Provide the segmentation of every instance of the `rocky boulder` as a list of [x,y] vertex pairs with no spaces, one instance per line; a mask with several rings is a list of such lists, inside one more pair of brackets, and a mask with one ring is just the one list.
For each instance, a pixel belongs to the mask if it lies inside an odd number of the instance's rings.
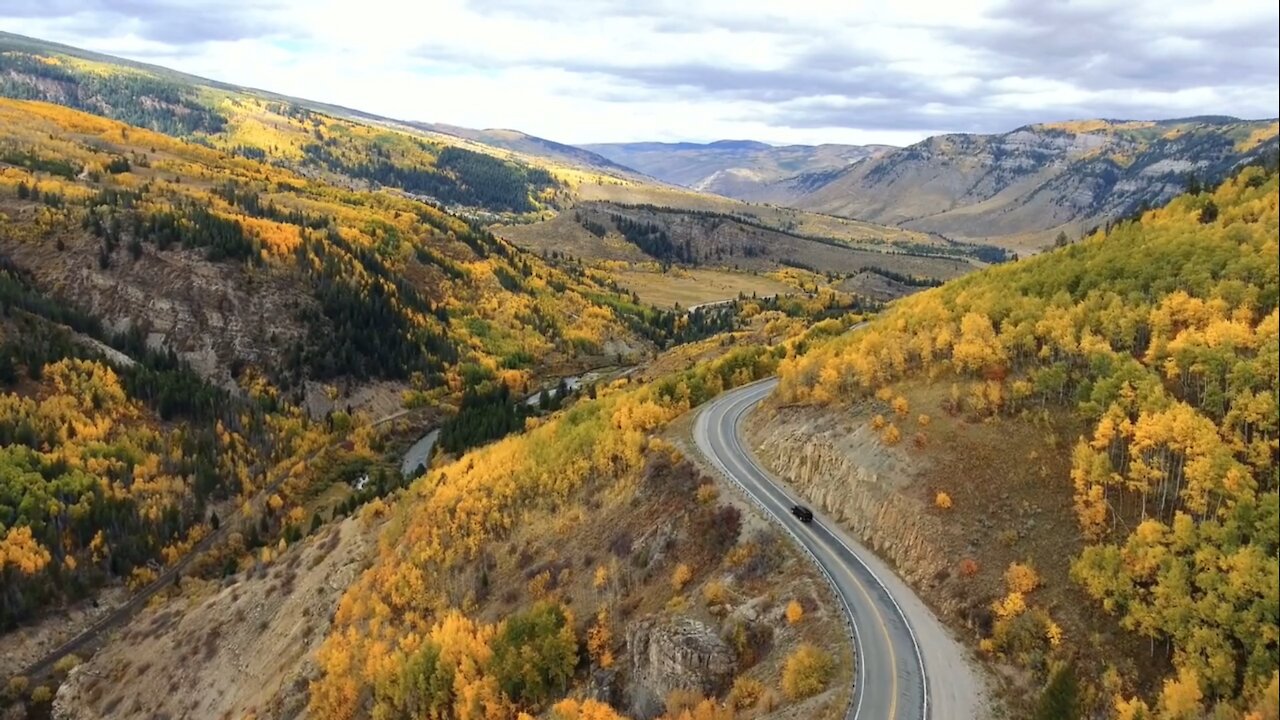
[[649,617],[631,624],[626,633],[628,663],[631,673],[628,689],[629,713],[638,720],[648,720],[663,713],[667,695],[676,689],[696,691],[710,697],[725,692],[735,676],[736,664],[734,653],[714,629],[699,621],[688,617]]

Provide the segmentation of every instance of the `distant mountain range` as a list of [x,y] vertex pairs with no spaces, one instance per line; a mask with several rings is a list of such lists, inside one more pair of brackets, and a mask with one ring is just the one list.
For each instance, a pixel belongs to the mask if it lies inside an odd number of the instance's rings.
[[749,197],[943,235],[955,240],[989,242],[1019,250],[1044,246],[1060,231],[1074,238],[1096,226],[1149,207],[1160,206],[1185,189],[1191,179],[1214,184],[1239,165],[1277,150],[1277,121],[1246,121],[1225,117],[1202,117],[1173,120],[1128,122],[1100,120],[1027,126],[1002,135],[941,135],[833,172],[797,175]]
[[[203,79],[162,68],[0,32],[0,95],[59,103],[180,136],[201,138],[234,152],[259,153],[269,147],[291,145],[286,161],[434,197],[447,204],[520,212],[592,199],[637,203],[673,203],[681,207],[701,207],[712,201],[711,195],[664,191],[663,183],[748,202],[768,203],[1026,252],[1049,246],[1060,232],[1073,239],[1097,226],[1165,202],[1194,179],[1212,185],[1239,165],[1277,151],[1278,121],[1209,116],[1157,121],[1090,120],[1026,126],[1003,134],[943,134],[903,148],[830,144],[775,146],[747,140],[728,140],[704,144],[640,142],[573,146],[507,129],[479,130],[442,124],[396,120],[356,110]],[[364,132],[346,136],[350,151],[339,152],[300,133],[280,137],[281,130],[304,115],[305,109],[376,128],[422,135],[430,144],[419,148],[429,156],[456,145],[448,167],[419,160],[410,147],[370,164],[376,135]],[[550,191],[542,168],[580,180]],[[134,80],[123,84],[110,78],[123,70]],[[487,163],[473,153],[497,156],[502,164]]]
[[492,147],[500,148],[524,155],[541,157],[565,164],[611,171],[623,174],[635,174],[635,169],[616,162],[587,148],[560,143],[512,129],[476,129],[441,123],[409,122],[405,124],[430,132],[460,138]]
[[1277,120],[1248,121],[1219,115],[1160,121],[1091,120],[1026,126],[1001,135],[951,134],[932,137],[908,147],[820,145],[775,147],[749,141],[726,141],[707,144],[635,143],[585,146],[593,152],[666,181],[753,202],[765,202],[937,234],[960,241],[996,244],[1023,252],[1048,246],[1059,232],[1073,239],[1094,227],[1168,201],[1192,180],[1214,184],[1237,166],[1277,151]]
[[705,144],[644,142],[581,145],[581,147],[619,164],[664,181],[702,191],[738,198],[750,197],[783,180],[800,175],[837,171],[859,161],[893,150],[893,146],[881,145],[864,146],[833,144],[776,146],[749,140],[725,140]]

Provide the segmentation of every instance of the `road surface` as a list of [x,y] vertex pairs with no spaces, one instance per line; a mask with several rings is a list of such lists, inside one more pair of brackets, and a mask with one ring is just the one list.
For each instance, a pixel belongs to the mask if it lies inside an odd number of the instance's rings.
[[852,623],[857,671],[853,696],[846,717],[850,720],[973,720],[986,717],[982,687],[967,653],[917,596],[881,561],[815,509],[813,522],[805,525],[790,514],[791,505],[807,503],[760,466],[742,440],[741,427],[745,415],[772,392],[778,381],[769,379],[727,392],[701,408],[695,422],[694,439],[699,449],[714,466],[735,482],[806,549],[831,581]]

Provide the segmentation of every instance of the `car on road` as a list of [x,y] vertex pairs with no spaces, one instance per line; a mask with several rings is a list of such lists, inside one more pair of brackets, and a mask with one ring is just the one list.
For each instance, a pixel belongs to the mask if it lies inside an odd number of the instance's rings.
[[790,512],[803,523],[810,523],[813,519],[813,512],[808,508],[799,504],[791,506]]

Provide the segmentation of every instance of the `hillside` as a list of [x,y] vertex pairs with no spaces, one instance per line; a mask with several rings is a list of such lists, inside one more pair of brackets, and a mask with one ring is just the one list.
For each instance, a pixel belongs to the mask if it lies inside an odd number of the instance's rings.
[[[792,210],[753,206],[660,183],[593,153],[512,130],[477,130],[438,124],[399,121],[356,110],[208,80],[163,68],[0,32],[0,96],[47,101],[165,133],[227,154],[288,170],[303,178],[356,191],[388,188],[441,207],[474,223],[540,223],[578,202],[609,198],[629,204],[650,203],[686,210],[708,208],[745,215],[780,230],[832,237],[862,244],[883,241],[923,246],[948,244],[926,234]],[[291,290],[281,287],[269,294],[259,317],[281,317],[269,298],[289,296]],[[606,248],[576,256],[612,255]],[[753,282],[743,277],[739,290],[749,290]],[[798,261],[818,265],[821,255]]]
[[529,213],[563,202],[563,181],[543,164],[447,135],[423,133],[397,121],[362,112],[200,78],[162,68],[0,32],[0,96],[51,102],[204,144],[245,158],[269,161],[308,176],[342,181],[362,187],[389,186],[456,209],[497,215]]
[[1185,189],[1192,175],[1202,184],[1215,184],[1242,162],[1277,150],[1277,121],[1242,121],[1231,118],[1206,117],[1152,122],[1089,121],[1028,126],[1000,135],[943,135],[885,153],[841,170],[799,174],[747,199],[762,200],[937,234],[956,240],[995,244],[1025,253],[1051,245],[1060,231],[1073,241],[1093,229],[1146,208],[1160,206]]
[[511,129],[475,129],[440,123],[412,122],[408,125],[432,132],[463,138],[488,146],[505,149],[528,156],[549,159],[566,165],[594,169],[626,176],[637,177],[634,169],[618,163],[602,155],[580,147],[564,144]]
[[655,206],[636,206],[582,201],[573,209],[543,223],[498,228],[497,233],[514,244],[541,253],[560,252],[591,259],[717,267],[758,272],[790,267],[821,273],[854,274],[869,266],[925,278],[948,279],[972,270],[975,248],[963,246],[913,245],[906,243],[884,243],[873,237],[845,241],[779,229],[747,216]]
[[[736,350],[715,339],[698,350],[704,361],[693,370],[663,371],[650,383],[615,383],[536,424],[528,432],[442,462],[409,487],[347,516],[243,567],[220,582],[189,579],[153,612],[145,613],[66,681],[55,706],[60,717],[103,718],[123,713],[292,718],[305,707],[311,717],[352,718],[433,711],[444,717],[515,717],[522,711],[564,718],[615,718],[610,706],[633,718],[680,718],[685,710],[742,718],[827,717],[846,706],[854,671],[837,603],[818,573],[742,500],[718,485],[659,436],[668,423],[713,393],[771,371],[785,350],[767,348],[773,338],[754,329],[741,338],[757,347]],[[796,655],[818,661],[803,672],[786,669]],[[674,366],[686,367],[683,348],[671,351]],[[244,682],[244,667],[251,667],[256,682]]]
[[758,142],[725,140],[706,144],[643,142],[581,145],[584,149],[663,181],[697,190],[740,199],[754,199],[762,188],[797,175],[838,171],[861,160],[891,151],[891,146],[875,145],[864,146],[829,144],[814,146],[800,145],[776,146]]
[[396,383],[391,393],[412,386],[436,401],[504,373],[527,380],[550,370],[565,372],[646,351],[647,343],[636,336],[644,318],[597,302],[615,295],[600,278],[569,276],[454,216],[396,193],[345,190],[268,164],[54,106],[0,100],[0,250],[53,296],[78,304],[112,328],[138,328],[154,345],[172,350],[217,384],[229,384],[245,367],[254,367],[294,396],[324,401],[319,382],[352,392],[380,380]]
[[977,647],[1003,678],[1019,718],[1274,717],[1280,680],[1276,629],[1280,620],[1277,506],[1278,293],[1277,244],[1279,180],[1273,167],[1247,169],[1216,190],[1178,197],[1168,205],[1053,253],[972,274],[899,302],[858,332],[841,335],[781,364],[777,400],[754,421],[751,436],[766,460],[798,489],[878,549]]

